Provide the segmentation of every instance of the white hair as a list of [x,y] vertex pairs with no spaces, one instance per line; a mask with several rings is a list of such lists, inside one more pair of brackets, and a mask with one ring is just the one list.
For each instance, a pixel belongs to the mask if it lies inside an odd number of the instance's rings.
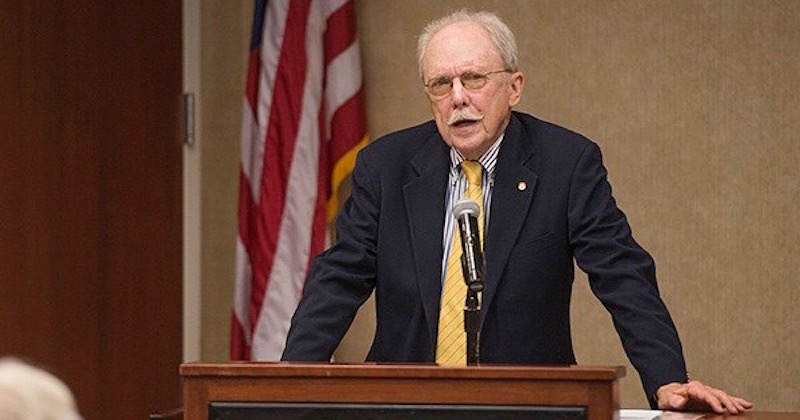
[[0,361],[0,420],[80,420],[73,394],[65,384],[55,376],[46,371],[11,357],[2,357]]
[[418,65],[420,77],[423,77],[422,62],[432,37],[442,29],[452,24],[462,22],[469,22],[477,24],[486,30],[490,36],[492,42],[500,55],[506,70],[514,72],[519,71],[518,51],[514,35],[508,26],[495,13],[482,11],[477,13],[465,9],[461,9],[431,22],[425,26],[418,39],[417,52]]

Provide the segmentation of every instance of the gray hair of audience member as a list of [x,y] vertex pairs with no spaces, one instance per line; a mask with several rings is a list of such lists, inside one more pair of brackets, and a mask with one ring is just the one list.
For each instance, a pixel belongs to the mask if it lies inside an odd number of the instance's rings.
[[78,420],[82,419],[77,410],[75,400],[71,391],[59,378],[46,371],[15,358],[3,357],[0,361],[0,420]]
[[499,52],[506,70],[514,72],[519,71],[518,52],[516,41],[512,31],[495,13],[482,11],[474,12],[462,9],[431,22],[423,29],[418,39],[417,50],[418,65],[420,77],[424,79],[422,64],[429,43],[432,37],[442,29],[454,23],[469,22],[478,24],[488,32],[494,45]]

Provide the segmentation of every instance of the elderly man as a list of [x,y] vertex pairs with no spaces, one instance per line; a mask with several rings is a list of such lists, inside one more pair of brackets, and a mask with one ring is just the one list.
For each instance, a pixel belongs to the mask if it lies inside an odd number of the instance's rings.
[[368,361],[436,362],[443,365],[464,364],[465,340],[463,313],[465,286],[461,271],[461,246],[451,206],[464,196],[479,203],[479,229],[483,231],[486,272],[482,300],[480,360],[487,363],[534,364],[575,364],[568,316],[575,261],[588,274],[592,290],[610,312],[625,349],[641,378],[651,406],[666,409],[706,408],[738,414],[752,404],[687,378],[681,346],[675,327],[658,293],[653,259],[634,240],[625,217],[615,204],[598,147],[585,137],[511,109],[520,102],[525,77],[518,67],[516,41],[507,26],[495,14],[460,11],[428,24],[419,39],[418,54],[420,72],[434,121],[384,136],[360,152],[353,174],[352,194],[337,221],[338,243],[313,261],[303,298],[293,318],[283,360],[329,360],[360,306],[374,290],[376,295],[377,326]]

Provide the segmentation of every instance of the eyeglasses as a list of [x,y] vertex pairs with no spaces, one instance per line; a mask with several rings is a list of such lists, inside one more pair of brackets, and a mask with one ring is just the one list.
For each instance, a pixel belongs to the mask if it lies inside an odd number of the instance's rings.
[[458,78],[466,89],[471,90],[476,90],[485,86],[488,80],[488,76],[497,73],[512,72],[504,68],[503,70],[492,71],[484,73],[469,71],[463,73],[455,77],[442,76],[431,80],[424,85],[431,96],[436,97],[443,97],[450,93],[453,87],[453,79]]

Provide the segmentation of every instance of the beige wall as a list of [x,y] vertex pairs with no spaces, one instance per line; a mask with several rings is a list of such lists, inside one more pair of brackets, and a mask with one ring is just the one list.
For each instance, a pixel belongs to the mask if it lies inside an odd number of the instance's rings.
[[[647,1],[490,1],[360,0],[357,5],[367,99],[369,131],[373,137],[428,119],[427,105],[416,75],[415,36],[426,22],[459,6],[496,10],[516,32],[527,82],[523,101],[518,108],[579,131],[601,144],[617,201],[630,218],[636,238],[657,258],[660,288],[680,330],[691,375],[752,399],[761,411],[800,410],[800,309],[800,278],[795,260],[800,250],[800,99],[800,2],[791,0]],[[233,272],[239,130],[245,59],[250,21],[250,1],[218,3],[204,0],[202,15],[203,166],[202,171],[202,356],[207,360],[227,359]],[[583,275],[576,282],[573,315],[575,345],[580,364],[628,364],[607,314],[590,293]],[[339,356],[346,360],[361,360],[369,340],[370,317],[362,316]],[[630,366],[622,387],[623,406],[642,407],[646,404],[635,371]]]
[[201,174],[201,277],[201,354],[203,360],[228,360],[233,289],[239,166],[239,135],[242,115],[245,78],[252,14],[252,0],[231,1],[201,0],[201,85],[200,94],[202,167]]

